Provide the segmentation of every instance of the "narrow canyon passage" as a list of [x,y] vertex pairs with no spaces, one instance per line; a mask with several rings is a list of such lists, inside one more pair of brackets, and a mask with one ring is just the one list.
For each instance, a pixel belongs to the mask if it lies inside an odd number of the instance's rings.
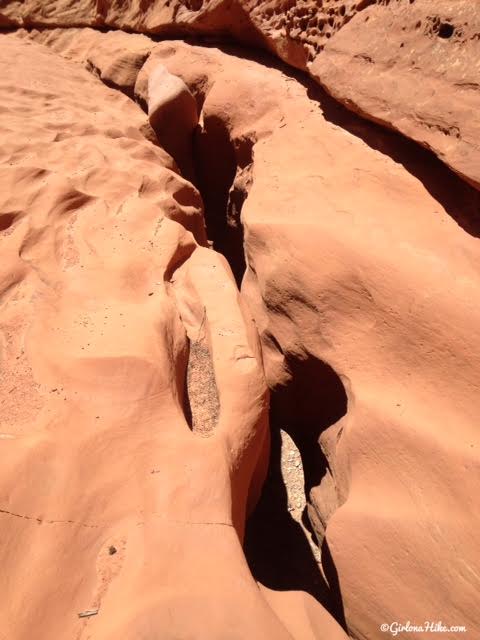
[[[477,485],[478,352],[480,200],[478,190],[419,144],[349,112],[304,75],[260,52],[213,39],[166,40],[120,30],[51,27],[2,33],[0,115],[4,142],[0,155],[2,269],[0,276],[2,443],[6,463],[0,477],[4,575],[0,584],[7,606],[0,613],[1,630],[10,638],[25,640],[38,628],[38,639],[269,638],[381,638],[380,623],[407,615],[413,619],[446,617],[475,629],[475,604],[479,587],[471,522]],[[461,598],[451,604],[451,584],[461,584]],[[455,487],[461,486],[465,498],[460,504]],[[446,563],[452,578],[442,580]]]
[[[7,605],[2,614],[2,625],[17,638],[27,637],[40,618],[47,637],[111,637],[158,633],[167,638],[189,633],[191,623],[181,614],[184,589],[191,605],[211,609],[213,620],[200,632],[193,620],[196,637],[225,637],[227,626],[258,637],[293,637],[297,627],[312,626],[302,609],[306,604],[338,638],[344,633],[313,599],[296,603],[296,621],[274,613],[279,606],[260,591],[249,571],[240,547],[246,511],[251,512],[257,502],[268,463],[267,392],[260,365],[256,331],[226,265],[214,251],[207,249],[201,197],[193,185],[176,173],[172,160],[157,146],[141,112],[115,89],[107,92],[91,77],[87,105],[77,102],[76,83],[86,83],[87,75],[36,44],[9,39],[4,49],[20,60],[22,83],[14,83],[3,65],[7,85],[19,104],[19,115],[5,131],[3,180],[28,180],[28,188],[8,195],[2,206],[15,212],[4,238],[6,282],[17,269],[20,277],[4,289],[2,330],[23,315],[22,329],[8,335],[2,353],[5,383],[17,403],[19,359],[30,378],[32,402],[24,407],[30,420],[4,405],[2,440],[8,449],[8,461],[1,483],[3,499],[1,513],[8,533],[1,553],[9,571],[3,578],[20,577],[28,566],[38,577],[12,593],[3,582]],[[29,119],[30,156],[18,145],[18,127],[25,127],[26,95],[46,105]],[[211,562],[218,562],[215,581],[204,594],[203,578]],[[191,549],[180,564],[173,550],[181,544]],[[61,92],[51,83],[50,70],[63,80]],[[112,121],[109,102],[120,108],[120,116]],[[27,546],[30,550],[21,564],[18,554]],[[32,485],[32,476],[44,479],[46,484]],[[112,617],[122,601],[123,615]]]

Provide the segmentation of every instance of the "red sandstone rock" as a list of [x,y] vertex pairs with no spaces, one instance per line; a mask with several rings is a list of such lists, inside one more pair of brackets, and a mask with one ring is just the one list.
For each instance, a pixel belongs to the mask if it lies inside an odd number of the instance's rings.
[[65,29],[56,29],[34,30],[30,32],[20,29],[15,34],[24,37],[32,37],[36,41],[46,45],[66,58],[82,63],[87,69],[98,75],[105,84],[114,88],[119,89],[131,97],[138,73],[147,59],[154,44],[150,38],[139,34],[128,34],[121,31],[109,31],[105,33],[89,28],[71,28]]
[[[318,440],[329,465],[318,488],[313,488],[311,512],[321,542],[325,535],[338,577],[348,628],[353,637],[381,638],[380,622],[409,620],[448,619],[450,624],[465,624],[474,635],[477,625],[475,607],[478,579],[465,568],[477,566],[480,552],[472,526],[472,505],[478,490],[478,440],[474,418],[480,414],[478,385],[480,361],[478,240],[465,232],[421,183],[401,165],[324,119],[318,105],[307,98],[305,89],[279,72],[215,51],[168,42],[158,45],[152,53],[173,73],[182,75],[194,94],[206,89],[202,115],[204,123],[222,121],[240,170],[245,140],[253,139],[253,159],[249,167],[251,185],[242,210],[248,268],[241,287],[263,337],[264,359],[269,386],[285,385],[293,374],[299,392],[284,419],[292,421],[297,439]],[[429,158],[430,179],[449,181],[448,172]],[[392,139],[392,149],[407,163],[411,149]],[[456,197],[467,200],[470,190],[452,177]],[[336,577],[325,567],[332,588]],[[232,185],[227,211],[234,205]],[[235,77],[235,100],[231,90],[231,77]],[[455,601],[450,600],[451,589],[458,589]]]
[[373,120],[393,128],[430,149],[456,172],[475,186],[480,188],[480,164],[479,159],[480,121],[478,117],[480,93],[480,70],[478,64],[480,53],[480,13],[476,4],[461,0],[457,2],[418,0],[414,3],[404,0],[390,3],[388,7],[375,5],[358,14],[326,45],[325,49],[313,62],[310,72],[334,97],[351,109]]
[[[43,26],[104,26],[132,30],[140,33],[226,35],[245,43],[266,48],[294,67],[306,70],[338,100],[361,115],[391,127],[430,149],[455,171],[476,186],[480,186],[479,165],[479,127],[476,115],[480,108],[478,71],[480,20],[477,4],[469,1],[395,0],[388,2],[380,0],[326,0],[297,0],[293,2],[238,0],[173,1],[155,0],[145,8],[139,0],[97,3],[92,0],[74,3],[63,0],[17,2],[7,0],[1,10],[0,17],[4,24],[30,27]],[[132,66],[128,59],[117,61],[108,75],[119,73],[117,64]]]
[[194,98],[185,83],[180,78],[169,73],[163,65],[157,64],[150,71],[148,76],[147,99],[149,121],[161,145],[176,161],[184,176],[194,181],[193,154],[192,142],[194,132],[198,122],[197,106]]
[[[249,570],[241,547],[246,511],[254,508],[265,474],[268,453],[267,398],[256,330],[224,259],[206,247],[200,198],[195,188],[176,173],[171,157],[140,134],[146,117],[127,97],[107,88],[75,64],[63,60],[37,44],[4,37],[0,53],[2,126],[0,169],[2,270],[0,276],[2,303],[0,312],[2,376],[1,388],[3,465],[0,475],[0,517],[2,521],[0,629],[8,638],[114,638],[177,637],[216,638],[243,637],[268,638],[313,637],[344,638],[344,633],[318,603],[304,594],[293,594],[286,616],[273,593],[260,591]],[[185,393],[183,383],[191,343],[204,344],[213,368],[210,393],[219,397],[213,433],[191,433],[184,412]]]
[[[261,335],[267,382],[284,400],[282,408],[297,440],[320,444],[326,466],[311,493],[310,515],[320,542],[328,546],[337,575],[323,565],[332,590],[338,585],[350,634],[357,638],[381,638],[381,622],[440,620],[447,624],[465,624],[473,638],[479,632],[476,611],[480,550],[476,540],[474,506],[478,491],[479,303],[478,226],[473,216],[478,195],[434,161],[396,138],[353,124],[369,144],[329,121],[333,106],[307,97],[307,89],[279,71],[212,49],[167,42],[151,47],[148,63],[128,81],[140,101],[148,99],[148,71],[160,63],[186,83],[202,111],[195,148],[202,191],[216,242],[232,257],[240,223],[244,226],[247,270],[243,280],[241,305],[224,262],[196,244],[180,225],[165,220],[161,226],[158,250],[165,246],[169,264],[159,257],[160,275],[162,306],[150,305],[138,316],[138,301],[130,305],[128,332],[114,331],[115,341],[105,343],[121,360],[124,344],[155,353],[173,378],[185,369],[185,334],[213,355],[220,410],[213,426],[241,444],[232,451],[241,471],[233,475],[225,470],[225,452],[212,445],[207,456],[196,439],[173,437],[171,415],[183,420],[177,401],[180,385],[160,371],[132,363],[117,386],[104,390],[107,397],[125,393],[161,384],[162,459],[178,480],[177,460],[194,460],[195,494],[184,483],[160,490],[162,512],[168,511],[172,494],[176,510],[218,522],[229,512],[241,538],[246,502],[255,503],[265,466],[261,441],[262,383],[254,361],[255,342],[244,306],[246,301]],[[89,498],[102,501],[102,517],[122,520],[135,548],[149,555],[146,568],[132,551],[105,598],[104,616],[88,624],[102,637],[128,636],[132,628],[147,635],[163,628],[165,602],[179,621],[176,631],[198,633],[197,619],[213,621],[205,637],[243,623],[247,636],[281,638],[285,628],[296,638],[342,635],[320,607],[304,594],[259,593],[248,571],[235,533],[192,533],[175,525],[145,527],[145,539],[135,533],[132,517],[140,502],[157,496],[155,481],[116,494],[134,450],[141,456],[130,472],[141,476],[152,447],[144,417],[151,409],[134,397],[140,436],[128,429],[133,416],[107,414],[115,421],[94,438],[91,427],[54,447],[43,422],[28,442],[29,463],[19,467],[16,453],[8,462],[3,478],[22,477],[22,489],[12,493],[26,516],[31,496],[30,461],[54,451],[67,460],[48,508],[60,504],[67,519],[97,513]],[[77,313],[78,292],[87,286],[82,276],[60,276],[54,288],[44,276],[58,271],[57,257],[44,247],[64,248],[58,214],[103,204],[107,217],[90,212],[94,233],[83,246],[85,259],[111,254],[117,239],[108,235],[115,222],[109,208],[127,200],[123,261],[109,260],[88,279],[89,295],[102,303],[121,292],[122,303],[130,301],[117,274],[142,272],[142,263],[126,242],[138,238],[137,219],[151,229],[152,214],[134,200],[146,196],[206,244],[197,192],[171,171],[151,178],[151,164],[175,167],[166,155],[141,138],[145,119],[119,98],[101,98],[116,107],[102,107],[102,127],[75,109],[76,86],[66,93],[74,117],[65,129],[55,119],[54,140],[73,130],[80,140],[94,132],[108,138],[93,161],[94,204],[69,191],[57,199],[57,185],[45,187],[45,201],[34,197],[44,174],[28,164],[4,179],[9,195],[17,184],[34,185],[16,192],[26,201],[8,201],[3,224],[36,216],[20,261],[17,244],[7,236],[4,291],[14,292],[5,317],[13,326],[18,308],[27,320],[32,307],[21,295],[40,296],[27,353],[42,384],[45,367],[66,378],[68,392],[94,397],[113,372],[101,366],[65,374],[67,343],[50,337],[57,324],[65,341],[73,335],[62,314]],[[22,577],[17,537],[34,549],[25,561],[27,568],[52,566],[51,555],[60,548],[77,574],[97,556],[100,576],[109,574],[105,548],[81,535],[52,540],[43,532],[34,548],[26,520],[9,530],[7,574]],[[7,414],[27,426],[42,399],[24,390],[34,383],[14,359],[26,330],[7,328],[6,345],[12,349],[6,376],[20,375],[19,393],[35,398],[33,406],[13,400]],[[6,163],[49,148],[43,120],[28,145],[18,142],[25,118],[12,131],[3,152]],[[52,151],[58,167],[71,172],[79,154],[88,164],[92,151],[80,146]],[[159,599],[150,586],[171,570],[168,555],[178,559],[169,584],[189,583],[188,594],[165,589]],[[83,468],[71,479],[78,449],[109,470],[93,480]],[[68,582],[65,598],[73,599],[95,581],[90,573],[83,584]],[[45,638],[64,628],[47,606]],[[80,506],[68,506],[75,489],[77,477],[83,481]],[[214,592],[205,593],[205,574],[210,576],[215,556]],[[145,333],[145,317],[156,325],[140,345],[133,339]],[[119,448],[118,462],[111,465],[106,443]],[[30,613],[19,637],[27,637],[35,615]],[[43,305],[43,287],[50,287],[52,306]],[[126,188],[125,175],[147,177]],[[23,590],[11,606],[19,617]],[[119,177],[111,168],[121,163],[129,169]],[[163,201],[164,189],[176,195],[176,203]],[[49,583],[63,580],[56,564]],[[242,448],[252,434],[253,442],[242,460]],[[238,592],[231,591],[231,575],[238,577]],[[47,415],[65,417],[47,403]],[[115,499],[105,508],[105,493],[104,486]],[[30,108],[24,96],[17,101],[21,110]],[[35,76],[44,73],[39,53]],[[81,181],[74,189],[92,196]],[[77,424],[66,409],[65,425]],[[47,222],[37,221],[47,203]],[[201,551],[183,558],[185,548]],[[208,318],[208,331],[203,328],[203,308]],[[119,107],[123,117],[109,122]],[[222,417],[222,397],[230,411]],[[46,509],[40,520],[54,519]],[[95,406],[81,409],[89,417]],[[165,553],[156,556],[160,540]]]

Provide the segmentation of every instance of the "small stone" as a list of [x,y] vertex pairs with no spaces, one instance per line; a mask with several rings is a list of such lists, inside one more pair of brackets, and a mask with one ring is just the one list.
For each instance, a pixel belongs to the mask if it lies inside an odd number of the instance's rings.
[[78,613],[78,617],[80,618],[84,618],[93,616],[98,614],[99,610],[97,609],[93,610],[89,610]]

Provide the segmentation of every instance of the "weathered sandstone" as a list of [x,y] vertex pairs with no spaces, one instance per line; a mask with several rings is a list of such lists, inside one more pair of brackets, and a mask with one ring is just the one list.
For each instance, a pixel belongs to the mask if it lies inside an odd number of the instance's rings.
[[[312,446],[318,437],[326,466],[311,470],[311,515],[324,551],[333,557],[348,628],[353,637],[380,638],[379,621],[398,620],[407,610],[409,618],[459,621],[476,630],[475,603],[479,579],[467,569],[477,565],[480,552],[472,526],[473,505],[478,489],[478,438],[474,419],[480,413],[478,386],[480,362],[478,240],[462,230],[419,180],[402,166],[323,118],[320,105],[307,98],[306,89],[279,72],[215,51],[173,43],[162,43],[150,54],[149,65],[157,58],[173,73],[181,75],[194,94],[202,96],[205,144],[197,149],[205,173],[216,175],[216,154],[204,155],[218,140],[229,141],[235,166],[226,198],[227,216],[235,209],[238,176],[249,172],[248,193],[241,212],[248,265],[242,288],[262,335],[267,379],[278,396],[286,396],[280,418],[287,422],[298,441]],[[432,175],[441,183],[449,172],[427,157]],[[452,183],[460,199],[471,190],[455,179]],[[336,576],[323,567],[333,588]],[[209,200],[210,182],[201,187]],[[449,599],[454,583],[458,598]],[[236,78],[232,96],[231,76]]]
[[310,72],[334,97],[351,109],[373,120],[393,128],[431,150],[457,173],[476,187],[480,187],[480,120],[478,116],[480,104],[480,5],[466,0],[451,2],[444,0],[417,0],[413,3],[405,0],[390,3],[388,7],[373,5],[358,15],[335,36],[311,65]]
[[0,10],[0,26],[49,27],[107,27],[152,34],[173,35],[196,34],[219,37],[232,37],[245,44],[266,48],[290,65],[307,71],[337,99],[357,113],[393,128],[430,149],[455,171],[476,186],[480,186],[479,127],[477,114],[480,109],[479,85],[480,11],[478,3],[469,1],[427,0],[264,0],[257,2],[250,0],[155,0],[146,6],[139,0],[99,2],[93,0],[71,3],[66,0],[28,1],[6,0]]
[[177,76],[170,74],[163,65],[157,64],[149,73],[146,99],[148,111],[149,121],[161,145],[176,161],[184,176],[191,180],[195,180],[193,161],[193,149],[192,144],[194,132],[198,124],[198,116],[196,103],[186,84]]
[[[10,594],[0,620],[8,637],[69,638],[170,637],[335,638],[345,635],[320,604],[303,592],[273,591],[255,584],[242,551],[246,514],[254,510],[265,476],[268,448],[266,381],[272,392],[272,426],[286,428],[302,452],[311,523],[322,551],[322,570],[350,637],[381,639],[380,623],[407,620],[465,624],[472,639],[478,635],[479,550],[475,504],[479,490],[480,340],[479,197],[476,174],[475,70],[467,61],[476,50],[472,17],[447,39],[444,26],[465,11],[464,1],[434,5],[442,18],[427,29],[432,2],[289,3],[153,2],[146,9],[134,3],[30,2],[3,4],[4,23],[43,28],[1,36],[3,146],[0,154],[2,273],[2,445],[7,452],[0,478],[5,537],[3,591]],[[399,131],[435,152],[445,164],[417,145],[346,112],[312,83],[263,57],[248,61],[240,49],[154,41],[142,34],[55,28],[58,24],[117,27],[167,35],[179,32],[222,35],[269,48],[293,66],[309,70],[328,91],[352,110]],[[79,621],[77,611],[99,608],[99,615]],[[321,10],[330,16],[320,30]],[[412,78],[419,88],[409,100]],[[122,91],[142,105],[148,117]]]
[[[2,523],[0,628],[9,639],[37,639],[183,637],[210,638],[344,638],[344,632],[313,598],[298,592],[285,600],[257,587],[241,549],[246,512],[253,509],[262,485],[268,456],[267,397],[255,328],[224,258],[206,247],[201,200],[196,189],[178,174],[171,157],[141,134],[146,116],[126,96],[107,88],[86,71],[32,42],[3,38],[0,60],[2,82],[1,219],[2,268],[0,313],[2,380],[0,515]],[[199,355],[190,345],[201,345],[213,371],[206,394],[217,399],[218,409],[206,430],[194,386],[183,387],[189,358]],[[184,407],[187,400],[194,417],[192,434]]]

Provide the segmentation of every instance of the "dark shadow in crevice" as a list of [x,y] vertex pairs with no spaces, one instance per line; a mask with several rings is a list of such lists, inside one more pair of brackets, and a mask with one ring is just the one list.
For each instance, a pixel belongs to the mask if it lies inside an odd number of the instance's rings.
[[328,587],[325,582],[301,526],[293,519],[288,510],[287,492],[281,473],[281,442],[279,428],[273,427],[269,470],[259,503],[247,523],[244,546],[245,554],[254,578],[268,588],[279,591],[292,590],[301,590],[310,594],[329,610],[333,609]]
[[197,187],[201,193],[204,205],[205,222],[209,239],[214,249],[224,255],[229,263],[238,286],[240,286],[246,268],[241,211],[247,195],[246,186],[243,181],[238,179],[240,170],[244,169],[251,161],[253,145],[246,142],[235,147],[225,123],[216,116],[205,116],[202,128],[196,130],[193,144],[195,171],[197,178]]
[[[338,577],[332,561],[325,555],[327,566],[325,570],[328,583],[324,580],[304,532],[288,511],[287,493],[281,472],[280,429],[286,431],[293,440],[301,455],[303,467],[307,500],[311,488],[319,485],[328,468],[328,462],[321,450],[318,441],[322,432],[346,415],[348,402],[346,391],[340,378],[328,364],[309,354],[298,356],[286,354],[286,364],[290,374],[289,382],[272,390],[271,413],[272,449],[269,474],[258,506],[247,524],[245,551],[252,572],[256,579],[269,588],[276,590],[300,589],[311,594],[345,627],[345,619]],[[325,553],[322,546],[322,562]]]
[[[420,180],[426,189],[441,205],[452,219],[469,234],[476,238],[480,237],[480,192],[456,174],[433,153],[415,142],[381,124],[377,124],[357,113],[353,113],[333,98],[318,84],[304,72],[288,65],[253,43],[250,48],[232,42],[233,36],[226,33],[218,35],[205,35],[193,34],[176,26],[156,34],[147,34],[151,39],[157,42],[180,39],[190,44],[206,47],[216,47],[227,54],[247,59],[280,71],[285,75],[295,80],[306,88],[309,98],[317,103],[325,118],[329,121],[363,140],[368,146],[386,155],[405,167],[407,171]],[[240,282],[245,269],[243,251],[239,251],[239,238],[242,234],[240,229],[226,233],[222,240],[217,239],[218,250],[226,255],[231,251],[236,279]],[[43,30],[53,28],[51,26],[27,24],[25,28]],[[100,25],[95,25],[96,30],[105,32],[111,30]],[[215,212],[206,214],[215,219]],[[10,31],[7,25],[3,25],[6,31]]]
[[193,430],[193,415],[192,406],[190,398],[188,382],[188,364],[190,359],[190,355],[191,343],[188,339],[188,349],[187,362],[181,364],[185,366],[179,367],[182,371],[183,375],[179,377],[183,380],[183,384],[179,390],[181,393],[180,397],[184,416],[190,430]]
[[8,213],[6,212],[0,214],[0,231],[5,231],[9,229],[13,225],[19,214],[19,212]]
[[343,628],[348,632],[343,605],[338,575],[326,538],[325,538],[321,547],[321,553],[322,565],[329,588],[330,596],[334,604],[332,614]]
[[371,148],[382,153],[401,165],[422,183],[425,188],[447,213],[465,232],[474,237],[480,237],[480,192],[460,177],[437,157],[434,153],[412,140],[382,124],[378,124],[348,109],[332,97],[316,82],[303,71],[294,68],[280,61],[271,54],[262,50],[245,48],[239,45],[225,43],[220,38],[216,41],[197,39],[191,40],[191,44],[200,44],[207,47],[215,47],[227,54],[247,59],[280,71],[286,76],[295,80],[307,90],[308,97],[316,103],[326,120],[342,128],[363,141]]
[[301,454],[305,478],[305,487],[307,496],[312,488],[318,486],[326,472],[328,463],[318,444],[321,433],[337,422],[346,415],[348,408],[348,400],[345,388],[340,378],[330,365],[312,355],[296,356],[286,355],[286,365],[291,375],[290,383],[273,391],[271,405],[271,423],[281,425],[294,441]]
[[419,180],[430,194],[445,210],[448,215],[467,233],[476,238],[480,238],[480,192],[465,181],[438,158],[435,154],[414,141],[391,129],[367,120],[351,112],[337,102],[314,84],[308,92],[310,98],[318,102],[325,118],[329,121],[363,140],[369,147],[386,155],[399,164],[403,165],[408,172]]
[[[299,70],[282,62],[270,53],[262,49],[263,42],[252,30],[249,46],[242,45],[235,40],[235,33],[226,31],[215,35],[194,34],[185,26],[167,25],[159,32],[146,35],[156,42],[180,39],[190,44],[208,47],[216,47],[228,54],[257,62],[267,67],[279,70],[285,75],[294,79],[305,87],[310,98],[317,102],[326,119],[360,138],[372,148],[383,153],[402,165],[413,175],[420,180],[426,189],[442,206],[445,210],[466,232],[474,237],[480,237],[480,191],[470,185],[444,164],[436,155],[419,144],[388,128],[386,124],[377,124],[357,113],[353,113],[333,98],[303,70]],[[58,25],[42,25],[31,21],[22,26],[27,29],[50,30]],[[101,21],[92,27],[103,32],[115,30],[105,26]],[[12,25],[3,23],[0,27],[1,31],[10,32],[17,29]],[[242,20],[249,20],[242,11]],[[133,32],[127,28],[123,28],[126,33]],[[80,24],[71,26],[85,26]]]

